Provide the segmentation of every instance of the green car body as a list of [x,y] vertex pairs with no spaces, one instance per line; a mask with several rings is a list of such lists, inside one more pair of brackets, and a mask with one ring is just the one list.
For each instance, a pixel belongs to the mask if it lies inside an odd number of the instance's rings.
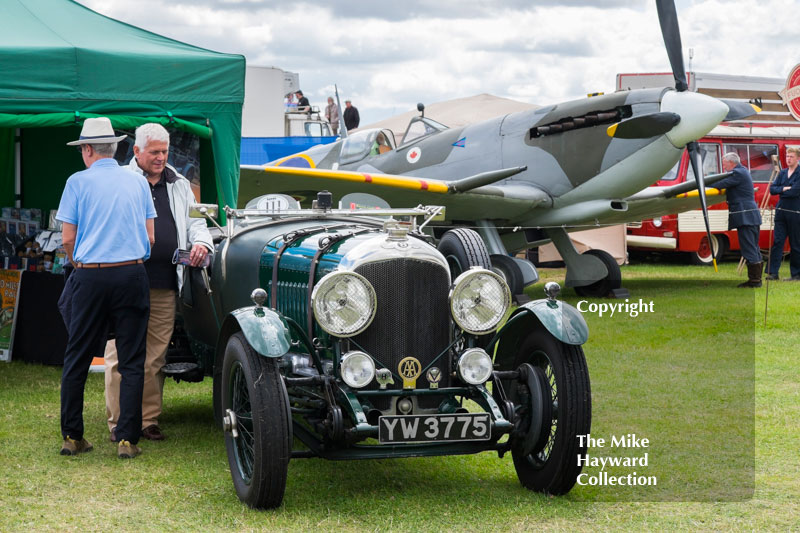
[[[228,210],[228,225],[217,240],[211,272],[189,267],[180,296],[182,320],[198,368],[213,376],[215,417],[222,424],[236,493],[251,507],[269,508],[281,505],[290,458],[321,457],[336,460],[497,452],[501,456],[510,451],[523,486],[557,495],[571,488],[580,469],[574,455],[581,453],[574,435],[589,432],[591,402],[585,360],[580,345],[586,341],[588,330],[579,311],[554,299],[535,300],[516,309],[501,327],[511,297],[501,276],[485,268],[489,266],[485,249],[471,249],[480,239],[466,230],[457,233],[464,249],[441,253],[417,225],[417,218],[431,213],[421,208],[387,213],[315,209],[305,211]],[[455,271],[451,255],[460,257]],[[392,213],[404,220],[384,219]]]

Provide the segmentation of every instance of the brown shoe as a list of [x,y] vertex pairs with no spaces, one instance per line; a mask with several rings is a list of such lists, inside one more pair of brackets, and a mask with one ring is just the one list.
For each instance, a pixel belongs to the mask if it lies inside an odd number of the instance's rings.
[[73,456],[78,454],[92,451],[93,447],[92,444],[87,441],[83,437],[79,442],[67,436],[64,440],[60,453],[62,455]]
[[142,430],[142,437],[148,440],[155,441],[160,441],[165,440],[166,437],[160,429],[159,426],[154,424],[147,427]]
[[136,445],[132,444],[128,441],[123,439],[118,444],[118,457],[124,459],[131,459],[137,456],[141,453],[141,449]]
[[115,443],[117,442],[116,431],[116,427],[112,429],[111,429],[109,438],[110,442]]

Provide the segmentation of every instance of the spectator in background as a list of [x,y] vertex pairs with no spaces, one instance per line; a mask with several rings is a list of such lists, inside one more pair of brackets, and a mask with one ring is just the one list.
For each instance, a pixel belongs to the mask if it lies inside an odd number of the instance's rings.
[[[752,178],[748,169],[741,165],[739,156],[733,152],[724,154],[722,161],[723,172],[731,172],[732,175],[715,183],[714,187],[720,189],[726,189],[726,196],[729,207],[728,224],[730,229],[736,229],[740,245],[740,253],[747,263],[748,281],[738,284],[739,288],[756,288],[762,286],[762,273],[763,261],[758,243],[760,230],[760,225],[762,221],[760,212],[754,198],[754,188]],[[718,252],[712,249],[713,255]]]
[[800,158],[800,148],[794,147],[788,147],[786,151],[787,169],[782,169],[770,187],[770,193],[780,197],[776,207],[774,226],[774,240],[770,252],[767,279],[777,280],[780,267],[782,260],[785,241],[788,236],[790,247],[790,281],[800,281],[800,171],[798,171]]
[[345,126],[348,131],[358,128],[360,121],[359,113],[356,107],[352,105],[350,100],[346,100],[346,108],[344,112],[344,118]]
[[301,112],[310,112],[311,110],[310,104],[308,98],[306,98],[301,90],[296,91],[296,95],[298,98],[297,109]]
[[[172,259],[176,249],[190,249],[191,266],[200,266],[213,249],[213,242],[204,220],[189,217],[189,208],[195,201],[189,181],[179,174],[167,163],[170,139],[168,131],[161,124],[149,123],[137,127],[134,149],[134,157],[127,168],[145,178],[158,215],[154,222],[155,242],[150,259],[145,263],[149,284],[150,313],[147,325],[146,355],[144,369],[143,394],[141,398],[141,433],[145,439],[157,441],[165,438],[157,422],[162,410],[164,375],[161,369],[165,366],[167,349],[173,333],[176,307],[176,296],[182,287],[184,266],[173,264]],[[122,363],[117,353],[117,343],[110,341],[106,344],[105,357],[106,410],[112,443],[119,438],[118,423],[120,419],[120,373],[117,366]]]
[[338,130],[340,121],[339,110],[338,105],[335,104],[332,97],[327,97],[328,104],[325,110],[325,116],[330,124],[332,132],[334,136],[338,135]]

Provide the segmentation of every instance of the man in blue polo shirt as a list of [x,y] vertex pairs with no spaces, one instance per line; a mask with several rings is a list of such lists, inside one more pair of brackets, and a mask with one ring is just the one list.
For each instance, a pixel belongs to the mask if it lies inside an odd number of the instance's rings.
[[154,239],[154,219],[156,215],[148,184],[143,177],[119,165],[113,157],[118,143],[126,136],[115,136],[110,119],[102,117],[85,120],[79,140],[67,144],[79,147],[87,170],[75,173],[68,179],[59,205],[57,217],[62,223],[63,244],[75,271],[67,280],[59,305],[69,336],[65,354],[61,388],[62,455],[75,455],[92,450],[92,445],[84,438],[83,413],[84,387],[93,356],[100,352],[109,330],[115,333],[122,380],[120,390],[120,415],[117,429],[119,458],[133,458],[141,452],[137,445],[141,430],[141,407],[146,334],[149,311],[149,286],[143,263],[149,256]]

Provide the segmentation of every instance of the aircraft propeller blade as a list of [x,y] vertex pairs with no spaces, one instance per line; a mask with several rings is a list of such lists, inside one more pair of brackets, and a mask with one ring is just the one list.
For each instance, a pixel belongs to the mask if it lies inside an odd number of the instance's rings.
[[687,144],[687,148],[697,184],[698,191],[701,203],[708,241],[712,256],[713,265],[716,273],[718,271],[716,257],[716,251],[713,247],[709,221],[704,179],[703,175],[698,143],[695,140]]
[[334,87],[335,87],[336,104],[339,111],[339,127],[340,137],[343,139],[347,137],[347,129],[345,125],[343,116],[343,112],[338,91],[338,87],[335,83]]
[[682,52],[681,38],[675,5],[673,0],[657,0],[656,3],[658,15],[662,33],[675,81],[675,87],[678,92],[686,91],[688,87]]
[[729,111],[724,120],[725,121],[737,120],[749,117],[756,114],[761,111],[761,108],[754,104],[732,100],[719,99],[728,106]]
[[634,117],[612,125],[607,128],[607,133],[610,137],[626,139],[645,138],[652,137],[666,133],[679,123],[681,119],[679,114],[668,112],[657,112]]

